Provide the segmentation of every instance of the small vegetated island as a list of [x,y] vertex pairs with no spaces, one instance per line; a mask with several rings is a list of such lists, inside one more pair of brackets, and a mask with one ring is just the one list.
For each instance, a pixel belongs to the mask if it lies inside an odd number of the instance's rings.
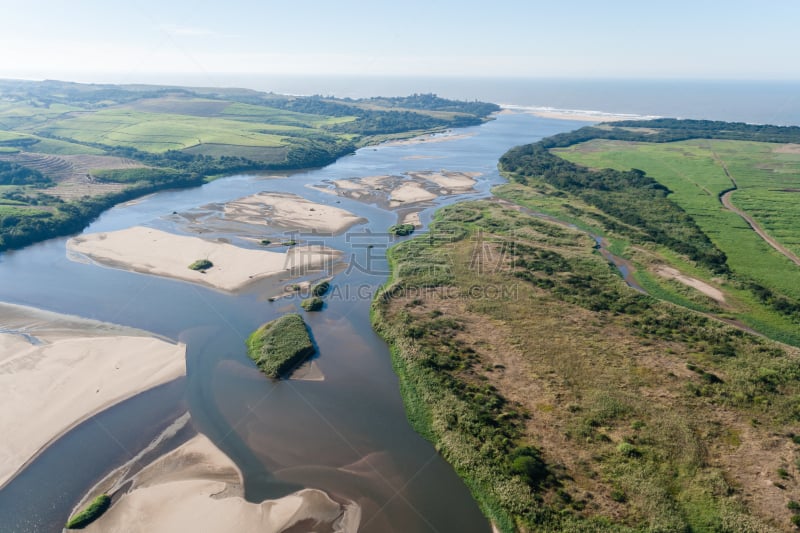
[[163,86],[86,84],[51,81],[0,80],[0,113],[4,117],[0,129],[0,251],[16,248],[51,237],[76,232],[110,206],[162,189],[197,186],[211,177],[251,170],[284,170],[324,166],[362,146],[458,127],[478,125],[500,108],[490,103],[450,101],[427,93],[399,98],[337,99],[318,96],[294,97],[243,89],[206,89]]
[[247,340],[247,347],[248,355],[267,376],[274,379],[285,377],[295,368],[314,354],[315,349],[306,325],[302,317],[295,313],[291,313],[265,324],[251,334]]
[[[792,531],[800,520],[800,303],[800,268],[720,200],[723,195],[761,226],[765,234],[792,252],[800,227],[794,206],[800,186],[800,128],[665,119],[592,126],[513,149],[503,156],[499,165],[511,183],[495,189],[496,199],[459,203],[437,212],[429,235],[413,238],[389,249],[393,276],[373,302],[373,326],[389,342],[409,418],[464,478],[482,509],[500,531],[644,532],[649,531]],[[625,257],[634,268],[633,277],[649,294],[631,290],[599,251]]]
[[105,494],[98,496],[83,510],[70,519],[65,526],[66,529],[82,529],[96,520],[110,507],[111,501],[111,497]]

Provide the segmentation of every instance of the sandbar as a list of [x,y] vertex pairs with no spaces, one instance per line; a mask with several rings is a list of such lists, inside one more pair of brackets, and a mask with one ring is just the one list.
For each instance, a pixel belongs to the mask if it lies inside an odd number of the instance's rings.
[[438,195],[425,189],[422,185],[416,182],[405,182],[398,187],[392,190],[389,197],[390,201],[390,206],[394,207],[409,203],[413,203],[427,201],[437,198]]
[[[117,498],[111,508],[95,522],[84,530],[89,533],[173,533],[179,531],[201,531],[205,533],[277,533],[285,531],[302,522],[312,521],[315,531],[356,533],[361,520],[361,508],[355,503],[339,503],[320,490],[304,489],[278,499],[254,503],[244,500],[242,475],[234,463],[205,436],[199,434],[175,450],[161,457],[143,469],[126,486],[126,492]],[[95,495],[89,494],[87,500]]]
[[477,133],[470,133],[456,134],[448,132],[443,133],[436,133],[415,137],[409,139],[389,141],[381,144],[381,146],[408,146],[412,145],[445,142],[469,138],[475,136]]
[[[198,237],[178,235],[151,228],[138,226],[118,231],[80,235],[69,240],[67,244],[70,259],[79,260],[86,257],[102,265],[202,284],[226,291],[236,291],[258,279],[283,274],[300,275],[328,268],[341,253],[318,244],[292,247],[283,252],[244,248],[225,243],[206,240]],[[214,265],[204,272],[188,269],[189,265],[199,259],[207,259]]]
[[151,336],[139,330],[7,304],[0,304],[0,412],[0,432],[3,436],[3,445],[0,449],[0,487],[44,447],[74,426],[109,407],[148,389],[185,375],[185,346]]
[[455,192],[465,192],[471,190],[474,186],[476,182],[476,178],[482,174],[478,172],[429,171],[422,172],[409,172],[408,175],[413,178],[417,178],[431,182],[435,184],[442,189],[442,193],[448,190]]
[[225,219],[251,224],[273,226],[291,230],[335,234],[340,234],[355,224],[365,222],[365,219],[341,208],[313,202],[295,194],[287,193],[264,192],[226,203],[224,207]]

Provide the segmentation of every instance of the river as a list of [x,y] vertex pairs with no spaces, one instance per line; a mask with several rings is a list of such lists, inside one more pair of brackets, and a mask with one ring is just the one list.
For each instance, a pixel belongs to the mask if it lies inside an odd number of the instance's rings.
[[[283,496],[302,487],[313,487],[362,505],[361,532],[487,532],[491,529],[461,480],[428,442],[417,435],[408,424],[386,344],[370,329],[369,300],[388,275],[384,252],[393,241],[383,232],[397,221],[396,213],[310,188],[327,180],[442,169],[482,173],[474,194],[438,198],[421,215],[426,225],[436,208],[456,200],[488,196],[490,187],[503,181],[496,169],[497,159],[510,147],[580,127],[581,123],[540,118],[529,114],[503,114],[483,125],[458,131],[462,138],[445,142],[364,148],[325,168],[295,173],[281,178],[247,175],[229,176],[195,189],[163,192],[108,210],[84,231],[90,233],[120,229],[142,224],[172,231],[187,231],[172,214],[265,191],[294,192],[319,203],[336,204],[369,220],[343,235],[324,239],[326,244],[342,251],[351,265],[333,278],[333,289],[324,312],[305,315],[320,353],[315,361],[325,376],[325,381],[271,381],[256,373],[245,352],[244,338],[260,324],[299,308],[299,299],[268,301],[263,286],[255,285],[239,294],[230,294],[187,283],[70,261],[65,254],[66,239],[55,239],[0,255],[0,300],[139,328],[187,343],[187,377],[145,393],[101,413],[58,439],[0,492],[0,523],[4,532],[59,532],[69,513],[84,494],[105,474],[132,458],[187,409],[191,414],[193,431],[205,433],[244,473],[246,499],[256,501]],[[172,448],[187,436],[186,430],[170,441]],[[224,235],[236,244],[254,246],[232,235]]]

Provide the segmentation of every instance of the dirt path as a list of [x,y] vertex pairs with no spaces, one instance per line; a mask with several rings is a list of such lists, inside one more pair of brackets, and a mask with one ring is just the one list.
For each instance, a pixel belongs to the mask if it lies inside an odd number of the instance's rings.
[[743,218],[754,231],[766,242],[772,247],[791,261],[798,266],[800,266],[800,258],[782,245],[759,226],[757,222],[745,212],[734,206],[731,200],[731,195],[738,189],[738,185],[735,179],[729,171],[726,165],[719,157],[716,152],[712,151],[714,158],[721,166],[725,174],[731,181],[733,188],[725,192],[719,196],[719,200],[725,208]]

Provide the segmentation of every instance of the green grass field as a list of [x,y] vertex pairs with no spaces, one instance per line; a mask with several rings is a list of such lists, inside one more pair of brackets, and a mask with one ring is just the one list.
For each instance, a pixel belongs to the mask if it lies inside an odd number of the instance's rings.
[[715,140],[695,140],[671,143],[646,143],[594,140],[585,143],[553,151],[560,157],[591,168],[640,169],[673,191],[671,198],[688,212],[714,243],[725,252],[732,269],[796,298],[800,298],[800,285],[797,281],[797,267],[761,239],[741,217],[723,208],[718,198],[721,193],[733,186],[723,167],[723,162],[740,187],[732,196],[734,204],[751,215],[771,235],[796,253],[800,253],[800,216],[792,206],[797,193],[785,192],[780,189],[800,188],[800,154],[775,152],[781,145],[754,142]]
[[40,131],[47,134],[86,143],[97,143],[110,146],[127,146],[156,153],[171,150],[180,150],[205,143],[263,147],[278,147],[284,145],[282,134],[296,133],[297,127],[244,122],[226,119],[162,113],[148,113],[122,109],[111,109],[89,114],[82,114],[50,124]]

